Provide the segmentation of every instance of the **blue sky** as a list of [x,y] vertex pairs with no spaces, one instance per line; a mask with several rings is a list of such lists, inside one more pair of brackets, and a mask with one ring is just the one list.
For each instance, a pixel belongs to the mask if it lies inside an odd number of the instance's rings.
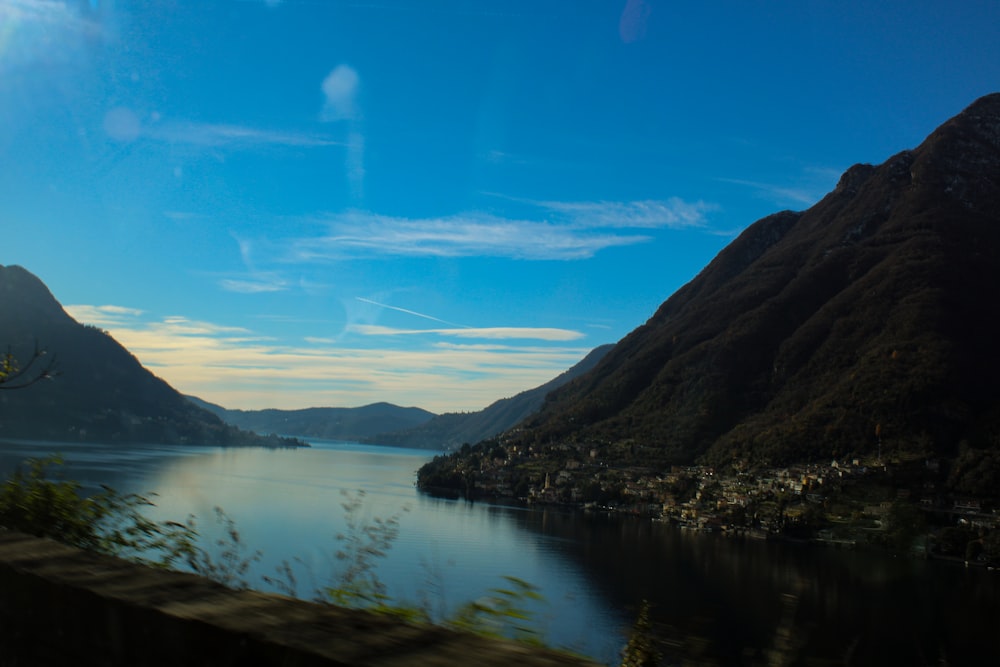
[[834,186],[841,172],[855,162],[877,162],[919,143],[930,131],[981,95],[1000,90],[1000,2],[660,2],[653,0],[333,0],[142,2],[0,0],[0,264],[20,264],[40,277],[75,318],[108,330],[154,372],[182,391],[234,408],[356,406],[382,400],[439,412],[473,410],[547,381],[602,343],[615,342],[642,323],[748,224],[779,209],[806,209]]

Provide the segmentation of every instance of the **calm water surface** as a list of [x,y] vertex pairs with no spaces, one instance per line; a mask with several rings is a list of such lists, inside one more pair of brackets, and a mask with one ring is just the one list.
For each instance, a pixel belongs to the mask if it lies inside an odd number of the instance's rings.
[[65,474],[92,490],[105,483],[125,492],[156,493],[154,518],[181,519],[194,514],[208,544],[220,532],[213,520],[213,507],[222,507],[235,521],[244,542],[264,555],[247,579],[266,590],[262,576],[274,574],[283,560],[294,564],[301,597],[331,582],[338,571],[336,535],[345,531],[342,491],[366,492],[362,519],[399,517],[399,535],[377,572],[393,597],[445,613],[504,584],[503,576],[515,576],[539,586],[547,601],[534,609],[547,640],[613,663],[639,600],[652,600],[660,633],[672,636],[726,664],[759,664],[770,650],[857,664],[935,664],[944,657],[952,664],[980,664],[983,657],[999,657],[1000,575],[933,562],[690,533],[647,520],[434,499],[415,492],[414,471],[433,454],[419,450],[316,441],[312,448],[295,450],[233,449],[186,446],[120,446],[62,443],[0,443],[0,474],[6,474],[23,459],[58,452],[66,458]]

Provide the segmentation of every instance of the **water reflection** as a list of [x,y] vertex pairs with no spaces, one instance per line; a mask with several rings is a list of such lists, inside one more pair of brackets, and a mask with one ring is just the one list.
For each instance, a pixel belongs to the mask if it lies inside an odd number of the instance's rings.
[[996,627],[1000,594],[1000,577],[983,570],[968,570],[948,564],[895,557],[879,553],[822,549],[803,544],[778,543],[688,532],[646,520],[542,510],[520,516],[523,529],[558,538],[566,559],[581,563],[610,607],[628,606],[645,597],[653,602],[661,629],[681,640],[699,637],[707,644],[707,653],[727,664],[751,664],[764,659],[783,630],[794,634],[792,652],[801,659],[844,661],[849,652],[851,664],[929,664],[945,658],[949,664],[978,664],[983,656],[1000,656]]
[[687,650],[723,664],[761,664],[776,646],[807,659],[854,664],[929,664],[946,657],[950,664],[974,664],[979,656],[1000,654],[996,630],[1000,578],[986,572],[861,552],[840,551],[692,533],[646,520],[435,499],[415,493],[413,472],[431,455],[425,452],[319,441],[312,449],[292,450],[101,446],[58,443],[1,443],[0,475],[27,457],[62,451],[67,461],[65,474],[94,490],[103,482],[125,492],[158,493],[154,518],[176,519],[196,514],[208,545],[222,530],[212,523],[213,507],[220,506],[235,520],[245,543],[264,554],[248,577],[257,583],[285,560],[293,564],[303,597],[337,576],[336,535],[345,531],[341,489],[367,492],[363,520],[400,514],[400,535],[377,572],[394,598],[424,604],[441,615],[501,584],[506,574],[540,585],[548,603],[535,609],[548,639],[612,663],[640,599],[651,599],[659,631]]
[[223,527],[213,522],[213,507],[220,506],[237,524],[243,542],[264,555],[247,575],[252,584],[262,583],[262,576],[273,576],[284,560],[291,565],[299,584],[298,592],[303,598],[334,580],[341,567],[334,554],[340,545],[335,536],[346,531],[341,490],[366,492],[361,522],[400,514],[400,533],[377,573],[395,599],[426,605],[437,614],[445,614],[503,584],[502,576],[516,576],[540,587],[548,603],[533,608],[548,640],[611,661],[623,641],[621,618],[608,613],[602,600],[591,589],[581,566],[566,560],[549,538],[521,530],[513,518],[528,513],[523,509],[435,499],[416,493],[414,471],[434,453],[342,443],[316,442],[311,449],[290,450],[140,447],[126,451],[112,446],[84,446],[60,443],[13,443],[0,447],[0,473],[11,470],[22,459],[58,451],[66,458],[64,474],[95,490],[104,482],[124,492],[155,493],[156,506],[149,513],[153,519],[178,520],[194,514],[206,546],[223,536]]

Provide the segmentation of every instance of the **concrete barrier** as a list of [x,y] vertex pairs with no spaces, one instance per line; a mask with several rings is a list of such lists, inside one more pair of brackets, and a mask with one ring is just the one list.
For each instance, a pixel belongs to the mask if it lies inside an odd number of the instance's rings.
[[31,667],[48,665],[153,667],[168,666],[256,667],[273,666],[291,667],[350,666],[393,667],[462,665],[534,667],[580,667],[594,663],[556,652],[430,626],[407,624],[388,616],[301,601],[277,595],[228,589],[217,583],[195,575],[152,568],[66,546],[56,542],[0,529],[0,667]]

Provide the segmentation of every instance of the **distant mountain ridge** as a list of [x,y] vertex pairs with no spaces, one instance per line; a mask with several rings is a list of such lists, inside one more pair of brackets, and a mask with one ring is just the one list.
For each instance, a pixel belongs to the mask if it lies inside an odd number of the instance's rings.
[[573,367],[543,385],[497,401],[482,410],[468,413],[447,413],[439,415],[417,426],[408,429],[392,432],[388,429],[369,438],[369,442],[411,447],[448,450],[457,448],[466,443],[475,443],[494,436],[513,427],[536,412],[543,405],[547,394],[593,368],[614,346],[609,344],[595,348]]
[[414,407],[402,407],[383,402],[355,408],[316,407],[296,410],[267,409],[259,410],[245,410],[229,409],[192,397],[187,397],[197,404],[211,411],[225,421],[235,426],[263,434],[279,434],[333,440],[362,441],[386,430],[400,430],[410,428],[426,422],[434,417],[433,413]]
[[0,391],[0,438],[10,438],[117,443],[182,443],[216,445],[293,446],[305,444],[290,439],[266,438],[226,425],[218,417],[194,405],[166,383],[145,369],[137,359],[103,330],[81,324],[68,315],[41,280],[20,266],[0,266],[0,343],[10,346],[10,351],[21,364],[28,363],[38,345],[56,358],[56,377],[33,384],[25,389]]
[[356,408],[317,407],[297,410],[266,409],[262,410],[233,410],[192,397],[188,398],[233,425],[263,434],[275,433],[300,437],[357,441],[373,444],[432,449],[455,449],[465,443],[474,443],[502,432],[514,426],[535,412],[543,404],[546,394],[590,369],[611,349],[612,345],[604,345],[593,350],[581,361],[549,382],[511,397],[498,400],[483,410],[466,413],[447,413],[439,415],[417,408],[405,408],[383,402]]
[[901,152],[879,166],[857,165],[847,170],[834,190],[806,212],[778,212],[751,225],[692,280],[668,299],[646,323],[629,334],[591,371],[551,393],[539,413],[529,419],[508,439],[544,450],[551,443],[593,444],[595,456],[643,465],[744,460],[774,464],[896,451],[953,457],[962,441],[974,447],[1000,448],[1000,166],[1000,93],[981,98],[932,133],[918,148]]

